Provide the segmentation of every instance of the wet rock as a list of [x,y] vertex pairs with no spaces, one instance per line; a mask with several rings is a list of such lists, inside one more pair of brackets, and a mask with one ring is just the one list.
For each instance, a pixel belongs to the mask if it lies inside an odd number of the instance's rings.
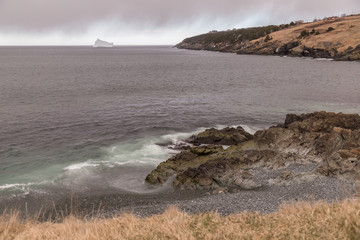
[[203,132],[198,134],[194,140],[194,144],[206,144],[227,145],[233,145],[247,141],[252,139],[253,137],[252,135],[246,132],[243,128],[239,126],[239,127],[235,128],[231,128],[229,127],[219,130],[214,128],[208,129]]
[[[301,132],[324,132],[328,133],[333,130],[334,127],[342,128],[351,130],[360,129],[360,118],[358,114],[349,114],[337,113],[339,114],[329,112],[321,111],[322,112],[317,112],[299,115],[294,118],[293,114],[287,115],[284,126],[290,128],[293,130]],[[297,120],[293,120],[297,118]]]
[[[269,172],[277,172],[293,164],[314,164],[319,167],[311,174],[312,178],[317,174],[345,178],[351,181],[360,180],[360,116],[356,114],[351,114],[320,112],[297,115],[291,114],[287,115],[284,124],[278,125],[265,130],[257,131],[254,136],[242,133],[244,129],[226,129],[220,130],[210,129],[198,135],[202,141],[225,142],[233,141],[233,145],[226,149],[214,145],[194,147],[182,152],[162,163],[145,178],[148,183],[155,184],[163,183],[171,176],[177,174],[173,182],[174,186],[181,189],[216,189],[220,187],[243,189],[255,189],[263,185],[255,179],[251,171],[256,168],[262,168]],[[284,183],[282,182],[294,181],[295,177],[292,172],[284,171],[276,174],[274,182]],[[240,132],[241,137],[233,138]],[[301,177],[299,181],[306,180],[306,177]],[[297,176],[307,176],[300,173]]]
[[223,147],[222,146],[208,145],[209,146],[193,147],[189,148],[190,152],[198,156],[204,156],[209,155],[223,151]]
[[197,167],[212,158],[214,154],[223,151],[222,146],[209,145],[209,146],[196,147],[192,147],[187,150],[184,150],[180,153],[172,157],[166,161],[159,164],[157,168],[155,169],[146,177],[145,182],[152,184],[162,184],[166,182],[170,177],[174,175],[184,171],[191,167]]
[[244,151],[240,149],[227,151],[227,155],[223,155],[223,152],[215,157],[209,160],[197,167],[191,168],[179,173],[173,183],[175,187],[190,189],[199,189],[203,188],[208,189],[213,189],[219,186],[227,186],[238,187],[246,189],[250,189],[259,187],[259,185],[252,182],[252,175],[245,168],[253,165],[257,162],[263,164],[269,161],[272,156],[274,156],[272,152],[268,150],[258,151]]
[[196,166],[195,161],[191,161],[196,159],[197,155],[194,154],[187,150],[186,150],[174,156],[166,161],[159,164],[157,168],[153,170],[150,174],[148,174],[145,180],[147,183],[154,184],[161,184],[166,182],[169,177],[177,173],[182,167],[186,168],[187,165],[192,166]]

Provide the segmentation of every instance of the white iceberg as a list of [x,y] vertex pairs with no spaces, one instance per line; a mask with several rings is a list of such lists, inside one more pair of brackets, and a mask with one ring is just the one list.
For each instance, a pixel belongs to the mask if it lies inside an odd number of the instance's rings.
[[108,42],[98,39],[94,42],[96,43],[92,46],[95,47],[112,47],[115,45],[112,43]]

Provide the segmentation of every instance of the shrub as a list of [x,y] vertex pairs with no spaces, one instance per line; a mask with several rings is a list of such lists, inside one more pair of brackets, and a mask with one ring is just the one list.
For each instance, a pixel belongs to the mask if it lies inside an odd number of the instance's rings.
[[309,33],[311,34],[314,34],[316,32],[315,29],[311,29],[313,30]]
[[263,37],[272,32],[276,32],[280,29],[279,26],[273,25],[269,25],[269,26],[240,29],[229,31],[219,31],[221,32],[203,34],[185,39],[183,42],[186,43],[200,43],[204,44],[215,43],[220,43],[227,42],[231,44],[238,42],[249,41]]
[[270,41],[271,39],[272,41],[272,37],[270,35],[266,35],[265,39],[263,40],[266,42]]
[[333,27],[329,27],[327,30],[327,32],[329,32],[335,30]]
[[296,24],[292,21],[290,24],[290,26],[295,26]]
[[309,36],[310,32],[309,34],[309,31],[303,30],[298,37],[299,38],[303,38]]
[[321,33],[318,31],[316,31],[315,35],[319,35]]

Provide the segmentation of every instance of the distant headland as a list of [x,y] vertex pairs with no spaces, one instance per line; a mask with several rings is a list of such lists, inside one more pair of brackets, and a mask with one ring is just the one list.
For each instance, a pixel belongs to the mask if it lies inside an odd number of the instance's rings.
[[312,22],[305,22],[301,20],[287,24],[239,29],[235,29],[224,31],[210,31],[209,33],[187,38],[175,46],[178,48],[196,50],[204,50],[226,52],[230,52],[240,54],[245,54],[291,56],[300,56],[319,58],[330,58],[336,60],[344,60],[349,61],[360,60],[360,14],[347,16],[346,15],[329,17],[322,19],[316,19]]

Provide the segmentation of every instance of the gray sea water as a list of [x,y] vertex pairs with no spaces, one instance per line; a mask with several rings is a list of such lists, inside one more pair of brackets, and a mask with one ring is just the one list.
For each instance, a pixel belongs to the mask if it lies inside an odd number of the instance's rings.
[[136,192],[147,191],[148,187],[143,182],[146,173],[176,152],[165,147],[163,143],[174,144],[205,128],[241,125],[252,131],[283,122],[287,113],[303,113],[321,110],[350,113],[360,113],[360,66],[358,62],[337,62],[317,59],[262,56],[244,56],[211,52],[180,50],[167,46],[149,47],[118,47],[105,49],[86,47],[0,47],[0,198],[20,197],[29,194],[61,194],[67,190],[88,192],[122,190]]

